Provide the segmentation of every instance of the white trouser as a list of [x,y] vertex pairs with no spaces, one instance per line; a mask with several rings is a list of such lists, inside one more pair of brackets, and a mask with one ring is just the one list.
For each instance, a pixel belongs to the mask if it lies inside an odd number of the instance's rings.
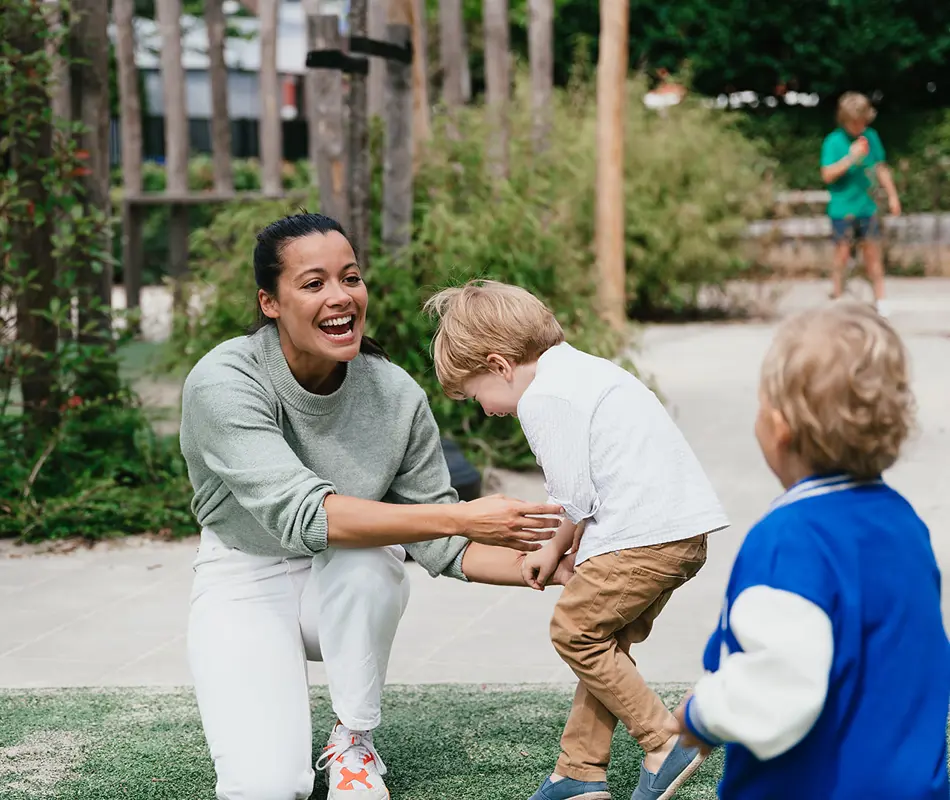
[[314,781],[307,659],[325,662],[333,710],[344,725],[354,730],[370,730],[380,725],[382,688],[397,627],[409,599],[409,581],[404,567],[405,551],[400,547],[368,549],[329,549],[311,558],[277,558],[253,556],[226,547],[214,533],[204,530],[197,554],[188,633],[188,652],[201,719],[217,775],[217,800],[302,800],[310,797]]

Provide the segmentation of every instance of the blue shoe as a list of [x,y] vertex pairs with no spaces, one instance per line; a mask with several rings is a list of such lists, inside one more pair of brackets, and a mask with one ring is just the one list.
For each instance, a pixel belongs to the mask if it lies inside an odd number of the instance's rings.
[[684,748],[678,741],[655,775],[644,768],[642,761],[638,784],[632,795],[630,800],[669,800],[689,777],[693,775],[706,758],[697,748]]
[[586,782],[564,777],[560,781],[552,782],[549,776],[530,800],[611,800],[611,796],[607,788],[606,782]]

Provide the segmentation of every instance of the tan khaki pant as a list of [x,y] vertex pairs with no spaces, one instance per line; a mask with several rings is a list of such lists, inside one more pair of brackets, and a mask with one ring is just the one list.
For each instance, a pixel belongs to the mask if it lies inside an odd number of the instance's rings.
[[645,681],[628,652],[632,644],[643,642],[674,590],[696,575],[706,561],[706,534],[683,541],[624,550],[594,557],[579,566],[556,604],[551,624],[551,638],[556,650],[579,678],[573,706],[561,740],[561,753],[556,770],[558,775],[584,781],[605,781],[613,734],[618,718],[645,751],[652,751],[667,741],[674,726],[671,713]]

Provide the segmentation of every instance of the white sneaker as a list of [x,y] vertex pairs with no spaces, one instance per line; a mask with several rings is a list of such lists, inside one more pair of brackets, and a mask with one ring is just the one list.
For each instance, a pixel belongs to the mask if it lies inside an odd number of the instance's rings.
[[881,299],[883,300],[877,300],[875,304],[877,313],[884,319],[888,319],[891,311],[890,306],[887,300]]
[[327,746],[315,765],[317,771],[325,771],[329,789],[328,800],[389,800],[390,794],[382,778],[387,769],[373,744],[372,731],[352,731],[338,722],[331,733]]

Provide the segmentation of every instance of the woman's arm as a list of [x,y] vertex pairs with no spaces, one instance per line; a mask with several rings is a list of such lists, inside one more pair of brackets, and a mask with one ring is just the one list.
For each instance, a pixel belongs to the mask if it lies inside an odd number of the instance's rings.
[[[551,520],[537,517],[561,512],[557,506],[527,503],[502,497],[485,498],[466,504],[397,505],[338,495],[334,486],[305,465],[286,441],[264,390],[255,384],[237,379],[226,384],[187,381],[183,393],[183,450],[188,458],[201,460],[243,507],[288,550],[308,555],[330,546],[361,548],[426,541],[457,534],[488,544],[522,550],[534,550],[553,535]],[[221,483],[209,482],[196,493],[195,511],[200,524],[221,502]]]
[[339,495],[329,494],[324,501],[328,522],[327,544],[342,547],[372,547],[423,542],[454,535],[462,536],[486,546],[503,547],[519,551],[531,551],[541,548],[539,543],[553,537],[552,519],[540,517],[560,513],[560,506],[529,503],[497,495],[482,498],[468,503],[403,505],[377,502]]

